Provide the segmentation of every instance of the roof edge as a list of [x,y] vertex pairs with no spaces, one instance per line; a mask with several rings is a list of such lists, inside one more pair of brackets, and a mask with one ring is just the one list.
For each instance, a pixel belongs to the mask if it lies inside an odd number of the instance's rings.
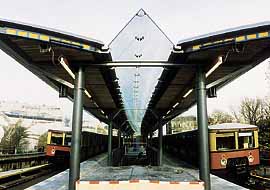
[[181,40],[177,42],[177,45],[179,45],[187,43],[195,42],[211,37],[211,38],[216,37],[218,37],[222,35],[229,34],[245,32],[246,30],[260,28],[265,27],[269,27],[270,29],[270,21],[266,21],[264,22],[260,22],[258,23],[245,25],[237,27],[229,28],[230,29],[219,30],[215,32],[208,33],[206,34],[193,37]]
[[94,44],[94,45],[99,47],[100,48],[104,46],[105,45],[102,41],[87,37],[84,36],[71,33],[60,30],[42,26],[33,24],[26,23],[18,21],[11,20],[0,18],[0,25],[5,26],[13,27],[17,27],[21,29],[29,30],[34,31],[39,31],[46,34],[50,35],[52,34],[60,37],[64,37],[72,39],[75,39],[80,41],[89,43]]

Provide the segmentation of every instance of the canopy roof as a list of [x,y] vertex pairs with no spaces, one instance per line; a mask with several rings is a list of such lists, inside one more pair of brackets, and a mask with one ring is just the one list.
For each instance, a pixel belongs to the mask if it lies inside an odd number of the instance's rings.
[[[84,104],[84,109],[88,111],[100,120],[106,123],[110,122],[108,118],[112,115],[119,109],[123,107],[118,83],[114,69],[107,68],[91,67],[91,65],[111,61],[111,55],[109,51],[101,49],[104,44],[100,41],[79,36],[58,31],[57,30],[10,21],[4,20],[0,20],[0,48],[30,71],[52,87],[58,91],[64,87],[66,87],[66,94],[72,101],[73,97],[74,79],[73,73],[78,64],[83,64],[85,68],[85,83]],[[66,66],[72,71],[69,72],[60,64],[59,59],[60,57],[64,57],[66,61]],[[125,120],[125,116],[123,113],[120,119]],[[115,122],[121,122],[116,120]]]
[[[151,132],[157,129],[158,123],[164,124],[188,109],[196,103],[195,90],[196,67],[199,65],[205,67],[207,88],[220,88],[232,81],[266,59],[270,56],[270,23],[266,22],[227,30],[179,41],[175,47],[167,37],[144,11],[140,10],[112,42],[110,46],[111,50],[103,48],[104,44],[100,41],[62,32],[57,30],[0,19],[0,48],[9,55],[56,90],[65,92],[69,98],[73,100],[74,72],[78,65],[85,66],[86,87],[84,95],[84,108],[100,120],[106,123],[110,122],[112,118],[116,128],[120,128],[127,133],[138,132],[140,126],[143,133]],[[120,61],[128,66],[132,62],[136,64],[136,69],[119,68],[115,73],[115,68],[121,67]],[[146,62],[151,67],[161,67],[165,68],[141,68]],[[58,60],[63,57],[64,63]],[[139,112],[129,110],[144,110]]]
[[[168,62],[171,63],[175,63],[178,67],[168,67],[164,69],[148,106],[148,109],[154,110],[159,116],[163,124],[180,114],[184,112],[196,103],[195,90],[196,68],[199,64],[204,67],[206,73],[210,73],[206,79],[207,88],[216,87],[214,88],[219,89],[254,67],[266,59],[270,56],[270,21],[253,25],[244,26],[201,36],[185,40],[179,41],[175,49],[170,55]],[[159,122],[146,111],[144,118],[143,130],[150,131],[157,129],[156,122]],[[152,122],[152,130],[146,127],[150,122]]]

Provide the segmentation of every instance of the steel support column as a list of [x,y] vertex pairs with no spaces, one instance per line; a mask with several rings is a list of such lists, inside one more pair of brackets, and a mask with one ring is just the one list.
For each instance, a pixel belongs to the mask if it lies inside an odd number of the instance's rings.
[[111,121],[108,127],[108,166],[111,166],[112,164],[112,134],[113,122]]
[[121,148],[121,131],[122,130],[118,129],[118,148]]
[[209,148],[208,129],[208,125],[207,106],[206,91],[206,87],[205,80],[206,82],[205,73],[200,65],[197,69],[196,85],[197,105],[197,118],[198,128],[198,132],[199,160],[199,175],[201,180],[204,181],[205,185],[205,190],[211,190],[210,175],[209,152]]
[[83,104],[84,80],[84,69],[81,67],[79,67],[75,75],[74,99],[73,108],[72,130],[72,134],[71,153],[70,161],[69,180],[69,190],[75,190],[75,185],[76,181],[80,178],[80,149],[82,125],[83,109]]
[[149,135],[149,145],[152,146],[152,142],[153,132],[151,131]]
[[158,165],[161,166],[162,164],[163,150],[163,146],[161,145],[163,145],[162,141],[163,133],[163,127],[160,123],[159,126],[158,133],[159,145],[158,160]]

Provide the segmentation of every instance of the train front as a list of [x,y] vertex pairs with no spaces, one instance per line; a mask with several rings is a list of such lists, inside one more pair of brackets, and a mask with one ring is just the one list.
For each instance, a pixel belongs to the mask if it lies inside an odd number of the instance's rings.
[[66,131],[48,130],[47,142],[46,151],[46,155],[51,162],[55,162],[59,160],[60,162],[64,160],[68,161],[70,156],[71,137],[71,132]]
[[251,168],[260,164],[259,154],[258,131],[258,127],[253,125],[242,124],[236,123],[224,123],[221,124],[209,126],[210,153],[211,165],[211,170],[214,171],[223,170],[229,171],[234,170],[240,172],[245,172]]

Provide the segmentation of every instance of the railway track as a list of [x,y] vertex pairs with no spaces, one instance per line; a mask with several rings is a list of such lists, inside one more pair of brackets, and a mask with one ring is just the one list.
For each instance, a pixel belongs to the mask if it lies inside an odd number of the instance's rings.
[[[4,174],[0,175],[0,190],[12,189],[16,189],[16,185],[17,186],[24,184],[33,180],[37,180],[39,178],[52,173],[55,173],[56,169],[55,170],[55,165],[51,164],[45,164],[43,165],[37,166],[29,168],[14,170],[15,171],[5,172]],[[59,172],[61,171],[60,169]]]
[[251,172],[247,182],[246,183],[247,187],[251,188],[253,190],[253,189],[256,190],[270,190],[270,176],[263,176],[259,175],[255,172]]

